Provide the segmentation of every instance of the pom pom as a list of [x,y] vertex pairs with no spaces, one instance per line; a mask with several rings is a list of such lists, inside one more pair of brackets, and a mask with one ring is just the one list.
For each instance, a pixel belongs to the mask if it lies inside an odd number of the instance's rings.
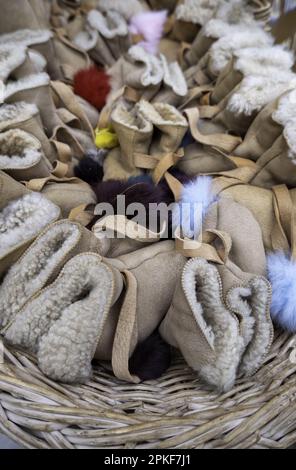
[[102,180],[103,176],[103,170],[102,166],[91,157],[84,157],[75,168],[74,171],[75,176],[92,185],[97,183]]
[[163,34],[164,28],[165,23],[167,19],[167,10],[162,11],[148,12],[142,12],[135,15],[131,18],[130,25],[129,29],[132,35],[139,36],[143,37],[143,41],[139,42],[139,45],[143,47],[148,53],[154,54],[158,53],[159,44]]
[[212,192],[212,178],[207,176],[200,176],[184,185],[184,188],[180,200],[173,211],[172,220],[173,229],[175,230],[180,226],[182,230],[183,236],[196,239],[200,233],[202,221],[206,215],[210,206],[217,200],[216,194]]
[[296,333],[296,261],[291,259],[288,255],[282,252],[269,254],[267,258],[268,278],[272,286],[272,292],[271,315],[274,322],[289,332]]
[[163,341],[158,332],[155,332],[143,342],[138,345],[129,362],[130,371],[133,375],[137,375],[142,381],[155,380],[161,377],[169,367],[171,362],[171,350],[169,345]]
[[74,77],[74,93],[82,97],[83,98],[100,111],[105,105],[109,94],[111,90],[110,78],[104,70],[94,66],[90,68],[78,71]]

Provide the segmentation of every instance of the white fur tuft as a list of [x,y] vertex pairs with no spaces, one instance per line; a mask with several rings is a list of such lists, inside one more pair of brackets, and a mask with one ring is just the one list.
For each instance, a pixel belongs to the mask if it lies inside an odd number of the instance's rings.
[[165,56],[162,53],[160,56],[162,62],[164,73],[164,81],[165,85],[172,89],[175,94],[179,96],[185,97],[188,92],[188,87],[182,70],[178,62],[173,62],[169,64]]
[[0,47],[0,80],[6,81],[10,74],[25,62],[26,58],[26,48],[21,46],[16,47],[9,45],[2,44]]
[[104,37],[108,39],[112,39],[118,36],[123,36],[123,37],[128,35],[128,28],[127,24],[125,20],[120,13],[113,10],[108,11],[105,16],[100,12],[96,10],[92,10],[88,13],[87,20],[90,27],[97,31]]
[[207,176],[200,176],[184,186],[180,201],[175,206],[172,215],[172,221],[174,232],[179,226],[182,230],[183,236],[190,238],[197,238],[200,232],[203,218],[205,217],[211,205],[217,201],[217,197],[212,190],[212,178]]
[[217,7],[219,0],[186,0],[176,8],[176,19],[196,24],[203,25],[212,17],[216,7]]
[[143,47],[136,45],[129,48],[128,54],[132,60],[132,61],[137,62],[143,63],[145,66],[145,70],[141,78],[142,85],[146,87],[153,85],[157,85],[160,84],[164,77],[164,72],[162,62],[156,57],[152,54],[148,53]]
[[296,327],[296,261],[291,259],[292,258],[283,252],[271,253],[267,258],[268,270],[268,277],[272,286],[272,297],[271,314],[274,322],[289,332],[296,333]]

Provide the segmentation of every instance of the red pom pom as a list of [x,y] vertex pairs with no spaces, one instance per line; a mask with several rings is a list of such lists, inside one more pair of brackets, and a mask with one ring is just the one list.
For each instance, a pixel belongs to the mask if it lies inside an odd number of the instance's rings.
[[104,70],[96,67],[97,66],[93,66],[88,69],[81,70],[77,72],[74,78],[74,90],[75,94],[79,95],[100,111],[105,105],[109,94],[111,90],[110,78]]

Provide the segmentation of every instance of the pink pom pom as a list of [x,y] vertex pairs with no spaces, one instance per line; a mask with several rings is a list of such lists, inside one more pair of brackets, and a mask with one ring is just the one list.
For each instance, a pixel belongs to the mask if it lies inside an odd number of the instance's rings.
[[161,11],[147,12],[142,12],[134,15],[131,19],[129,28],[132,35],[140,35],[144,37],[144,40],[139,43],[146,51],[152,54],[157,54],[159,46],[160,41],[162,37],[165,23],[167,19],[167,13],[166,9]]

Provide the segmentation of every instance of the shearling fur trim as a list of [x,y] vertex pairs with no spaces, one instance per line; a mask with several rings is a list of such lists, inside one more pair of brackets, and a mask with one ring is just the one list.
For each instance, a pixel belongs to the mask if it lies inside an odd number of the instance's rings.
[[193,237],[197,239],[200,233],[202,226],[202,222],[212,204],[218,201],[217,196],[212,189],[212,178],[208,176],[198,176],[197,178],[183,185],[183,188],[180,199],[172,211],[172,224],[174,233],[179,226],[182,230],[183,236],[189,238]]
[[222,20],[229,24],[250,24],[254,22],[254,19],[252,11],[247,1],[243,0],[229,0],[223,1],[218,3],[218,7],[214,14],[214,18]]
[[148,53],[141,46],[135,45],[130,48],[128,52],[129,57],[135,62],[139,62],[145,64],[146,68],[141,78],[141,82],[144,87],[152,85],[158,85],[163,80],[164,76],[164,72],[162,62],[158,58],[153,55]]
[[47,64],[47,62],[43,55],[36,51],[32,49],[28,49],[27,53],[31,61],[34,65],[35,67],[36,73],[42,73],[46,70]]
[[50,287],[46,289],[20,312],[15,321],[6,334],[6,338],[12,343],[28,348],[31,352],[36,352],[41,370],[52,379],[64,382],[82,382],[90,378],[91,370],[91,363],[110,308],[114,289],[114,282],[112,272],[106,265],[101,263],[101,257],[87,253],[75,257],[65,266],[57,280]]
[[215,10],[220,0],[186,0],[177,7],[175,12],[177,20],[180,20],[196,24],[203,25],[212,17]]
[[37,115],[38,113],[38,109],[36,105],[23,102],[19,102],[12,104],[3,104],[0,108],[0,131],[4,130],[10,126],[14,126],[19,123],[21,123]]
[[26,48],[21,46],[16,47],[9,45],[2,44],[0,47],[0,80],[4,81],[8,78],[11,73],[25,62],[26,58]]
[[[272,117],[274,121],[284,126],[290,121],[296,118],[295,108],[296,104],[296,89],[288,92],[283,95],[279,100],[277,108],[273,113]],[[296,83],[295,86],[296,88]]]
[[39,193],[33,193],[24,196],[21,198],[11,202],[0,212],[0,257],[5,256],[14,248],[37,235],[44,227],[59,217],[60,212],[59,208]]
[[227,109],[236,114],[244,113],[246,115],[250,115],[254,112],[259,111],[267,104],[274,100],[284,92],[294,87],[295,79],[296,75],[290,72],[277,70],[276,75],[269,77],[263,76],[248,76],[243,79],[238,89],[231,96],[227,104]]
[[14,82],[8,82],[4,90],[4,98],[6,99],[12,96],[16,93],[25,90],[33,88],[37,88],[43,86],[49,85],[50,81],[50,77],[45,73],[41,73],[39,74],[29,75]]
[[201,377],[208,383],[224,391],[230,390],[233,386],[235,381],[238,366],[241,358],[244,346],[243,338],[239,334],[239,325],[235,316],[230,313],[225,306],[222,298],[221,279],[215,266],[200,258],[196,258],[189,261],[184,270],[182,282],[184,291],[197,323],[204,333],[215,352],[215,360],[204,365],[198,371]]
[[186,80],[180,66],[177,62],[173,62],[169,64],[165,56],[162,53],[160,56],[162,63],[164,71],[164,81],[165,85],[172,89],[175,94],[182,97],[186,96],[188,92],[188,88]]
[[187,128],[188,126],[187,122],[183,115],[173,106],[163,103],[159,103],[151,104],[149,101],[141,100],[137,105],[139,112],[143,115],[146,120],[151,121],[154,125],[161,126],[167,125],[174,126],[182,126]]
[[95,48],[96,45],[98,40],[98,31],[94,30],[91,28],[87,27],[85,30],[78,33],[73,40],[74,44],[75,44],[83,50],[86,51],[90,51]]
[[20,44],[26,46],[30,46],[44,43],[53,37],[53,33],[49,30],[40,30],[22,29],[24,30],[19,30],[11,33],[0,35],[0,44],[11,44],[18,48]]
[[290,121],[285,125],[284,132],[284,136],[289,148],[288,156],[292,161],[295,165],[296,163],[296,117],[295,119]]
[[108,39],[112,39],[118,36],[123,36],[123,37],[128,35],[128,28],[127,24],[125,20],[120,13],[111,10],[107,12],[105,17],[101,12],[96,10],[92,10],[88,13],[87,20],[92,29],[96,30],[104,37]]
[[152,124],[148,120],[144,119],[142,115],[137,112],[137,108],[135,107],[129,111],[127,107],[123,104],[119,104],[112,113],[111,117],[112,121],[114,121],[134,130],[140,131],[141,132],[148,133],[152,132],[153,128]]
[[42,156],[41,144],[35,137],[19,129],[13,129],[6,132],[0,133],[0,170],[17,169],[23,169],[32,167],[38,163],[41,160]]
[[282,70],[290,70],[294,63],[293,53],[291,51],[287,51],[282,45],[273,45],[275,46],[259,48],[257,47],[246,48],[241,50],[237,50],[233,53],[238,57],[235,63],[235,69],[240,71],[245,75],[270,75],[275,73],[275,69]]
[[[4,326],[15,318],[15,316],[31,297],[44,287],[50,277],[66,256],[79,242],[81,234],[78,224],[67,221],[61,221],[51,226],[42,233],[26,252],[18,262],[13,265],[6,275],[0,288],[0,323]],[[27,205],[31,211],[34,210],[33,218],[27,217],[25,221],[28,225],[22,224],[20,227],[24,235],[27,231],[27,240],[36,234],[57,216],[57,212],[45,214],[42,213],[46,207],[43,202],[44,198],[39,194],[33,192],[34,203],[41,203],[41,210],[37,207]],[[14,235],[11,228],[7,234]],[[29,197],[25,196],[27,202]],[[49,203],[55,209],[53,204]]]
[[258,51],[260,47],[269,46],[273,44],[274,40],[272,36],[259,28],[253,28],[252,33],[248,27],[243,26],[236,30],[229,35],[227,34],[216,41],[211,47],[209,51],[211,62],[211,68],[215,74],[218,74],[227,64],[236,50],[243,50],[247,47],[258,47]]
[[131,0],[127,1],[117,0],[99,0],[98,3],[97,8],[106,13],[111,10],[114,10],[120,13],[125,19],[129,20],[132,16],[136,14],[147,10],[139,0]]
[[244,308],[249,308],[252,314],[254,325],[253,329],[254,333],[248,346],[243,356],[240,367],[240,372],[245,375],[249,376],[255,373],[262,364],[271,346],[273,338],[273,328],[270,316],[271,287],[267,280],[259,277],[254,277],[249,283],[250,295],[245,300],[243,296],[237,297],[236,290],[230,291],[227,297],[227,301],[234,310],[243,311]]
[[204,26],[203,33],[206,37],[217,38],[221,38],[227,35],[229,37],[233,34],[242,31],[243,29],[248,30],[250,35],[254,33],[252,32],[259,29],[258,23],[256,23],[254,19],[249,25],[243,24],[230,24],[220,19],[212,19]]

